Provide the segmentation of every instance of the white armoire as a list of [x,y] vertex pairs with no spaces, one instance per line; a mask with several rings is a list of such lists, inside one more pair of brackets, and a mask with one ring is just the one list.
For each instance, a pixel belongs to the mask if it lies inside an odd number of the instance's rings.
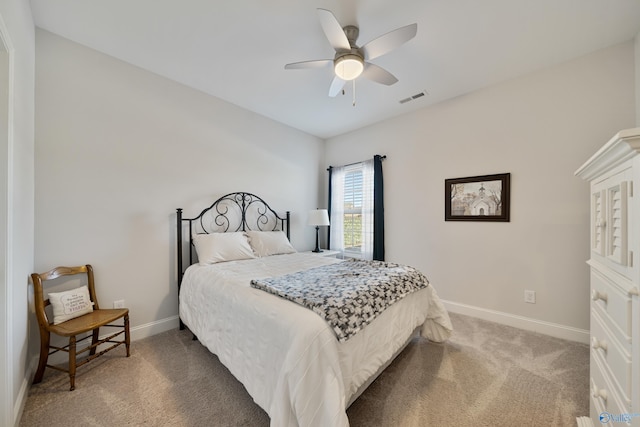
[[625,425],[640,426],[640,183],[640,128],[620,131],[590,158],[575,174],[590,182],[590,258],[588,262],[590,269],[590,333],[591,337],[590,362],[590,415],[593,425]]

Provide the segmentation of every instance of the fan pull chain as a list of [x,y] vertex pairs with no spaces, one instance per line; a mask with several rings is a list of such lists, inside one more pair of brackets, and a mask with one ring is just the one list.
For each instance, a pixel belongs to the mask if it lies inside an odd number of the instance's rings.
[[353,94],[352,105],[354,108],[356,105],[356,79],[354,79],[352,80],[353,92],[352,90]]

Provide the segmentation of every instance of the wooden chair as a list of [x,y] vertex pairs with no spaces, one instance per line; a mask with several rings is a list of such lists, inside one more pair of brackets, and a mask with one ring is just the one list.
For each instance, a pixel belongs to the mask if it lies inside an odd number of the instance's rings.
[[[129,312],[127,308],[117,309],[100,309],[95,291],[93,269],[91,264],[77,267],[58,267],[41,274],[35,273],[31,275],[34,287],[35,310],[39,326],[41,345],[39,363],[33,382],[35,384],[41,382],[46,367],[69,373],[70,380],[70,391],[75,390],[75,376],[77,368],[115,348],[122,344],[126,345],[126,356],[130,357]],[[43,282],[55,279],[62,276],[81,275],[86,274],[87,284],[90,298],[93,303],[93,311],[91,312],[55,325],[49,320],[45,308],[51,304],[49,298],[45,299],[43,292]],[[64,351],[68,353],[69,360],[67,369],[47,364],[48,356],[59,351]],[[50,344],[50,333],[69,338],[68,346],[60,347]],[[120,328],[121,330],[99,340],[99,331],[100,327]],[[81,342],[91,337],[91,344],[79,350],[76,349],[76,344]],[[105,343],[114,344],[96,354],[97,347]],[[76,360],[77,356],[88,351],[89,355],[81,360]],[[120,318],[124,319],[122,325],[110,324]],[[77,340],[77,336],[91,331],[91,334]],[[124,339],[119,341],[113,339],[124,333]]]

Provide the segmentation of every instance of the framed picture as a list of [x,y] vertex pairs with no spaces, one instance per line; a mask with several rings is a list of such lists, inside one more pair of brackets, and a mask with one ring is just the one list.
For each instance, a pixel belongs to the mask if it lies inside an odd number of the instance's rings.
[[510,222],[510,173],[449,179],[445,179],[445,221],[487,221]]

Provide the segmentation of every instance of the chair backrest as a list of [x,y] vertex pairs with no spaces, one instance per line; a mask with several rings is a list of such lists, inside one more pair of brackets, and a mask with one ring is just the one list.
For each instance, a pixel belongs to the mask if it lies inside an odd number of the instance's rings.
[[45,308],[50,304],[49,298],[44,298],[44,282],[55,279],[62,276],[69,276],[81,274],[86,274],[87,278],[87,284],[91,301],[94,302],[93,309],[98,311],[99,307],[95,291],[95,286],[93,270],[92,266],[88,264],[83,266],[71,267],[57,267],[45,273],[35,273],[31,274],[32,281],[34,286],[34,301],[36,314],[40,327],[48,328],[51,323],[48,318]]

